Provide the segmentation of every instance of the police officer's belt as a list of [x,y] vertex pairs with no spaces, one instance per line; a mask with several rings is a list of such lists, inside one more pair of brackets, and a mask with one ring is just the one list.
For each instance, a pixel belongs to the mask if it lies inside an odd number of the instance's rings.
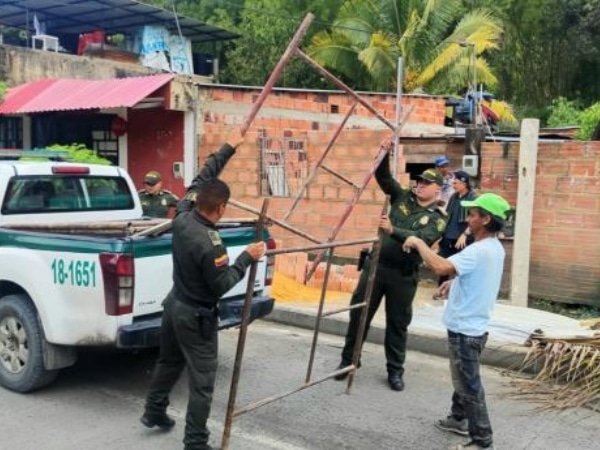
[[195,300],[184,294],[179,290],[173,286],[173,294],[177,300],[192,307],[198,307],[205,308],[211,310],[217,311],[217,304],[212,302],[202,302]]

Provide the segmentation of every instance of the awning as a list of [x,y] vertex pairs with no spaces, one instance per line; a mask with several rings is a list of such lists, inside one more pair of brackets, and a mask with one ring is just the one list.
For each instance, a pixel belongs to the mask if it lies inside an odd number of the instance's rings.
[[46,33],[52,35],[87,33],[96,30],[102,30],[109,34],[120,33],[133,34],[142,25],[163,25],[174,34],[181,34],[195,43],[233,39],[239,37],[239,34],[173,13],[174,2],[162,2],[169,5],[167,10],[134,0],[0,0],[0,24],[33,31],[33,14],[46,25]]
[[17,114],[29,114],[33,113],[110,108],[132,107],[144,101],[148,96],[167,84],[173,79],[173,75],[158,75],[152,76],[104,80],[66,79],[44,79],[18,86],[7,91],[4,102],[0,104],[0,115]]

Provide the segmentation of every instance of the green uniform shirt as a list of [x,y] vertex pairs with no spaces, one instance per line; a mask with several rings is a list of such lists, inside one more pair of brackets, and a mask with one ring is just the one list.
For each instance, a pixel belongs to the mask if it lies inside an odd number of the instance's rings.
[[409,271],[416,269],[422,260],[417,251],[407,252],[403,251],[402,244],[408,236],[415,236],[423,240],[430,246],[441,237],[446,225],[446,216],[435,205],[435,200],[431,205],[424,207],[419,205],[415,194],[409,189],[404,189],[393,177],[389,168],[389,155],[381,163],[375,173],[376,179],[383,192],[390,196],[390,209],[389,216],[393,229],[392,235],[384,235],[379,262],[384,265]]
[[178,198],[168,190],[162,190],[155,194],[153,194],[144,189],[137,192],[139,196],[144,215],[147,216],[161,218],[166,218],[168,215],[169,207],[176,207],[178,200]]

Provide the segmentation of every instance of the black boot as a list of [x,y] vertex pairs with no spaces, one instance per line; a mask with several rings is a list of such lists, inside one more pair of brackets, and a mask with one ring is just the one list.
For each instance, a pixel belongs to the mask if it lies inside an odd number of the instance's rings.
[[145,427],[152,428],[156,426],[163,430],[169,430],[175,426],[175,420],[170,417],[165,413],[150,413],[146,412],[140,419],[140,421]]
[[400,391],[404,390],[404,383],[402,377],[403,376],[398,373],[389,373],[388,376],[388,383],[391,389],[395,391]]

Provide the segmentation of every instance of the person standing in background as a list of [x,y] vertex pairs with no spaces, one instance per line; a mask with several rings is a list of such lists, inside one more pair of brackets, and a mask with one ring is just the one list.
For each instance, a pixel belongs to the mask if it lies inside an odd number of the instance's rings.
[[450,169],[450,160],[447,156],[443,155],[438,157],[434,161],[435,167],[439,172],[444,180],[443,185],[438,198],[438,206],[442,208],[445,212],[447,209],[448,201],[454,192],[453,187],[453,182],[454,176]]
[[[475,192],[471,188],[469,175],[463,171],[458,171],[454,173],[453,186],[454,192],[449,199],[446,211],[447,215],[447,225],[441,241],[439,245],[439,255],[445,259],[457,253],[473,241],[470,231],[467,225],[467,212],[460,202],[464,200],[474,200],[476,196]],[[449,278],[446,276],[439,276],[438,285],[440,285]],[[433,299],[438,299],[436,294]]]
[[137,192],[139,196],[144,215],[149,217],[164,218],[168,217],[170,208],[175,208],[179,199],[174,194],[167,190],[162,188],[162,179],[161,174],[157,171],[153,170],[146,173],[144,177],[144,189]]

